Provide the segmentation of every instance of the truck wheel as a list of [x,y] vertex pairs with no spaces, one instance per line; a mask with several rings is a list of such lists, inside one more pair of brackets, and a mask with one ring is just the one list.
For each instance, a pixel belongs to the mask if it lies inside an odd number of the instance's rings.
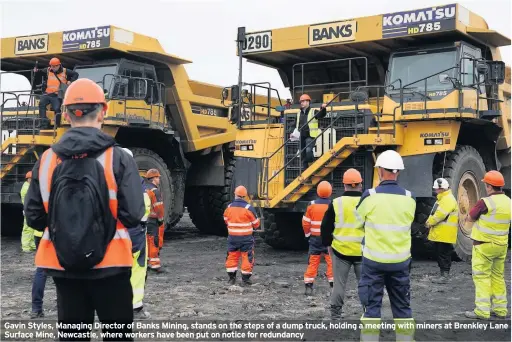
[[276,249],[293,250],[307,250],[308,244],[301,226],[302,213],[288,212],[276,212],[269,210],[264,210],[264,231],[262,234],[265,243]]
[[235,166],[235,160],[232,156],[230,159],[226,159],[224,178],[224,187],[209,187],[209,210],[212,216],[211,223],[211,233],[220,236],[227,236],[227,228],[223,216],[225,210],[229,204],[234,198],[234,185],[233,178]]
[[211,221],[210,216],[208,212],[207,207],[208,192],[206,187],[198,187],[196,188],[188,188],[186,194],[186,204],[190,219],[195,226],[201,233],[206,234],[211,234]]
[[167,224],[176,224],[181,217],[177,217],[172,212],[174,196],[174,188],[172,180],[171,173],[163,159],[156,153],[150,150],[143,148],[131,148],[135,160],[138,166],[140,172],[145,172],[152,168],[157,169],[161,174],[159,187],[162,195],[165,208],[165,216]]
[[[442,164],[435,166],[435,173],[434,178],[443,177],[447,179],[457,200],[459,207],[459,226],[455,248],[456,258],[463,261],[470,260],[472,251],[472,240],[470,239],[472,223],[468,221],[469,216],[469,212],[480,198],[486,196],[485,187],[481,180],[484,176],[486,171],[484,163],[482,158],[476,149],[470,146],[460,145],[452,152],[447,153],[444,168],[444,175],[442,172]],[[418,223],[424,223],[432,208],[434,201],[430,201],[425,205],[418,205],[418,209],[423,213],[417,213]]]
[[24,219],[23,214],[23,210],[21,205],[11,204],[1,204],[1,220],[2,224],[1,231],[1,236],[20,236],[23,228],[23,223]]

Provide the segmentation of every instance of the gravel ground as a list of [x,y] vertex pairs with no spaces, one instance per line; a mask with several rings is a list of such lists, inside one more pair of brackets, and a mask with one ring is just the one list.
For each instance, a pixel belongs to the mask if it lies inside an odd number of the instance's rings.
[[[307,262],[307,253],[301,252],[277,251],[266,245],[260,238],[256,239],[255,261],[253,287],[240,287],[240,276],[235,286],[228,286],[224,265],[226,250],[225,238],[200,235],[186,215],[167,237],[161,256],[166,272],[161,274],[149,273],[146,289],[145,306],[154,319],[171,320],[179,319],[198,320],[302,320],[329,320],[329,299],[330,289],[324,276],[325,264],[321,265],[314,295],[308,298],[303,295],[304,287],[302,280]],[[444,285],[435,284],[430,281],[438,272],[437,262],[430,260],[415,260],[412,267],[411,280],[411,300],[414,317],[418,320],[463,320],[464,311],[472,309],[474,304],[474,287],[471,275],[471,264],[457,261],[452,267],[452,278],[450,284]],[[19,239],[1,238],[1,316],[3,320],[27,319],[30,313],[31,284],[34,271],[33,261],[34,255],[21,252]],[[344,312],[344,318],[348,320],[358,320],[361,314],[361,308],[358,298],[355,277],[352,272],[347,285]],[[54,282],[48,280],[44,301],[46,319],[55,319],[57,314]],[[458,335],[464,331],[453,331],[449,336],[441,335],[416,336],[416,340],[468,340]],[[482,338],[488,341],[501,340],[503,332],[486,331]],[[509,253],[505,274],[510,312],[510,257]],[[392,319],[389,302],[385,294],[382,318]],[[348,335],[340,339],[356,339]],[[510,328],[506,334],[510,342]]]

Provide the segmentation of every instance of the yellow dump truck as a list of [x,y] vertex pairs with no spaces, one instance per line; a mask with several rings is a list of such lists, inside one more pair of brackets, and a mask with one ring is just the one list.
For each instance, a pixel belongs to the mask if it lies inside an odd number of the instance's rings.
[[[188,60],[166,53],[158,40],[114,26],[104,26],[18,37],[2,38],[0,60],[3,80],[8,72],[24,76],[30,81],[31,90],[3,92],[0,111],[2,123],[1,195],[2,215],[2,234],[20,232],[22,224],[22,208],[19,193],[26,174],[45,150],[60,138],[70,126],[63,120],[61,127],[48,129],[41,125],[39,114],[39,101],[41,97],[41,76],[33,68],[46,69],[51,58],[58,57],[64,67],[76,71],[80,78],[90,78],[103,87],[109,107],[102,129],[115,138],[118,143],[131,149],[142,175],[150,168],[157,168],[162,175],[161,184],[168,225],[173,225],[182,217],[185,201],[191,216],[201,231],[218,234],[225,234],[222,212],[230,198],[236,128],[230,121],[231,102],[222,100],[222,87],[190,80],[185,69]],[[257,110],[252,112],[253,118],[267,115],[271,106],[258,106]],[[49,105],[47,115],[53,127],[54,113]]]
[[[283,115],[282,122],[238,123],[237,141],[248,142],[246,148],[235,150],[235,184],[247,185],[254,205],[264,211],[264,238],[268,244],[277,248],[295,249],[306,246],[301,227],[301,217],[309,201],[315,198],[316,184],[325,179],[333,185],[333,197],[340,196],[343,191],[342,174],[349,168],[357,168],[363,176],[365,189],[377,186],[378,177],[374,169],[375,158],[384,150],[395,149],[404,157],[405,169],[399,176],[399,184],[413,192],[417,199],[417,212],[412,230],[414,238],[413,253],[425,249],[425,222],[435,202],[432,192],[433,179],[443,176],[450,182],[460,207],[460,218],[456,253],[462,260],[471,256],[471,223],[467,221],[469,209],[486,193],[481,180],[486,170],[497,169],[504,173],[507,191],[510,195],[510,76],[505,84],[506,65],[502,62],[498,47],[510,45],[510,39],[491,29],[483,18],[456,3],[442,6],[329,22],[246,33],[244,27],[239,28],[237,39],[239,58],[277,69],[285,86],[289,88],[293,98],[290,105],[280,108]],[[326,117],[318,120],[321,133],[313,141],[315,161],[303,168],[301,152],[307,147],[290,139],[290,134],[298,127],[299,97],[306,92],[312,99],[312,107],[318,109],[322,103],[328,103]],[[241,73],[235,94],[248,87]],[[234,99],[233,104],[251,105],[240,97]]]

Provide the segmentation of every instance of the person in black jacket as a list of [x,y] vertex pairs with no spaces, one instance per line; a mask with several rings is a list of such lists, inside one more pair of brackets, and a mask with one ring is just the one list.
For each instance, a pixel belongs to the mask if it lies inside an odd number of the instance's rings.
[[[36,257],[36,265],[45,269],[48,275],[53,277],[57,292],[58,320],[62,323],[78,323],[93,324],[95,310],[101,322],[125,322],[124,326],[105,330],[123,334],[122,340],[131,340],[127,334],[131,329],[127,324],[133,322],[132,300],[133,296],[130,280],[133,261],[131,251],[131,242],[125,227],[135,227],[139,225],[145,213],[144,199],[140,187],[140,179],[137,166],[133,158],[118,146],[113,138],[100,130],[107,105],[101,87],[89,79],[80,79],[69,87],[64,102],[67,110],[65,115],[72,127],[63,135],[61,139],[42,155],[33,168],[33,178],[25,199],[24,209],[27,222],[32,228],[44,232]],[[70,271],[63,268],[57,259],[55,250],[60,246],[53,245],[47,227],[49,223],[48,208],[52,206],[53,193],[47,194],[48,179],[40,178],[40,169],[44,167],[42,174],[53,163],[46,152],[51,152],[64,159],[79,159],[89,156],[96,158],[104,157],[105,171],[111,161],[113,172],[113,179],[118,187],[115,191],[109,186],[109,198],[107,204],[112,205],[113,197],[117,202],[117,215],[116,235],[109,243],[117,252],[110,252],[108,247],[101,267],[81,271]],[[59,207],[58,210],[81,210],[76,208]],[[82,213],[77,213],[73,215],[78,220],[82,219]],[[78,331],[86,333],[91,330],[85,328]],[[72,226],[64,226],[63,229],[72,230]],[[75,330],[62,330],[69,332],[78,332]],[[52,184],[57,180],[53,177]]]
[[55,57],[50,60],[49,67],[46,69],[41,69],[34,68],[34,73],[42,73],[43,77],[42,84],[42,95],[39,104],[39,113],[41,120],[41,128],[48,128],[49,122],[46,116],[46,106],[50,103],[55,113],[55,126],[59,128],[61,119],[61,109],[63,94],[58,94],[60,89],[70,84],[78,79],[79,75],[78,73],[66,68],[63,68],[59,59]]

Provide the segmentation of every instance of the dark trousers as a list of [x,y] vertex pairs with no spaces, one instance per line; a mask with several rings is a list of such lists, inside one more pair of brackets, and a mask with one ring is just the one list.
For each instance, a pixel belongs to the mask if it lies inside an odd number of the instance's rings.
[[301,152],[302,150],[301,155],[303,171],[308,168],[309,164],[309,163],[313,162],[314,158],[313,154],[313,150],[315,146],[315,143],[311,143],[314,139],[310,137],[305,137],[301,135],[301,142],[300,146]]
[[361,277],[358,287],[359,296],[364,309],[364,317],[371,318],[380,318],[384,288],[385,286],[387,291],[391,305],[392,313],[394,318],[412,318],[412,311],[410,307],[410,290],[409,263],[391,264],[382,264],[369,261],[363,257],[361,272]]
[[[36,268],[33,280],[32,289],[32,312],[43,312],[43,303],[44,293],[47,277],[46,272],[41,268]],[[36,251],[38,247],[41,239],[41,237],[34,236],[35,239]]]
[[46,94],[42,96],[41,96],[39,104],[39,110],[40,118],[42,119],[46,118],[46,106],[50,103],[52,108],[55,112],[55,120],[57,124],[60,124],[61,112],[61,99],[58,98],[57,94]]
[[[133,310],[132,305],[133,295],[130,281],[131,271],[100,279],[75,279],[56,277],[53,278],[56,283],[58,311],[58,321],[61,323],[77,324],[82,323],[93,325],[95,311],[101,323],[123,325],[119,328],[112,327],[108,329],[102,329],[103,332],[116,333],[118,338],[104,338],[103,341],[134,341],[125,333],[131,333],[132,329],[127,326],[133,322]],[[69,330],[61,329],[62,332],[74,333],[79,331],[73,329]],[[76,340],[89,341],[91,338],[83,338],[79,339],[65,339],[68,340]],[[82,332],[87,332],[89,331],[86,327]],[[121,332],[122,336],[118,336]]]
[[439,267],[442,272],[449,272],[451,267],[451,262],[453,250],[453,245],[449,243],[438,242],[434,242],[435,246],[437,262]]

